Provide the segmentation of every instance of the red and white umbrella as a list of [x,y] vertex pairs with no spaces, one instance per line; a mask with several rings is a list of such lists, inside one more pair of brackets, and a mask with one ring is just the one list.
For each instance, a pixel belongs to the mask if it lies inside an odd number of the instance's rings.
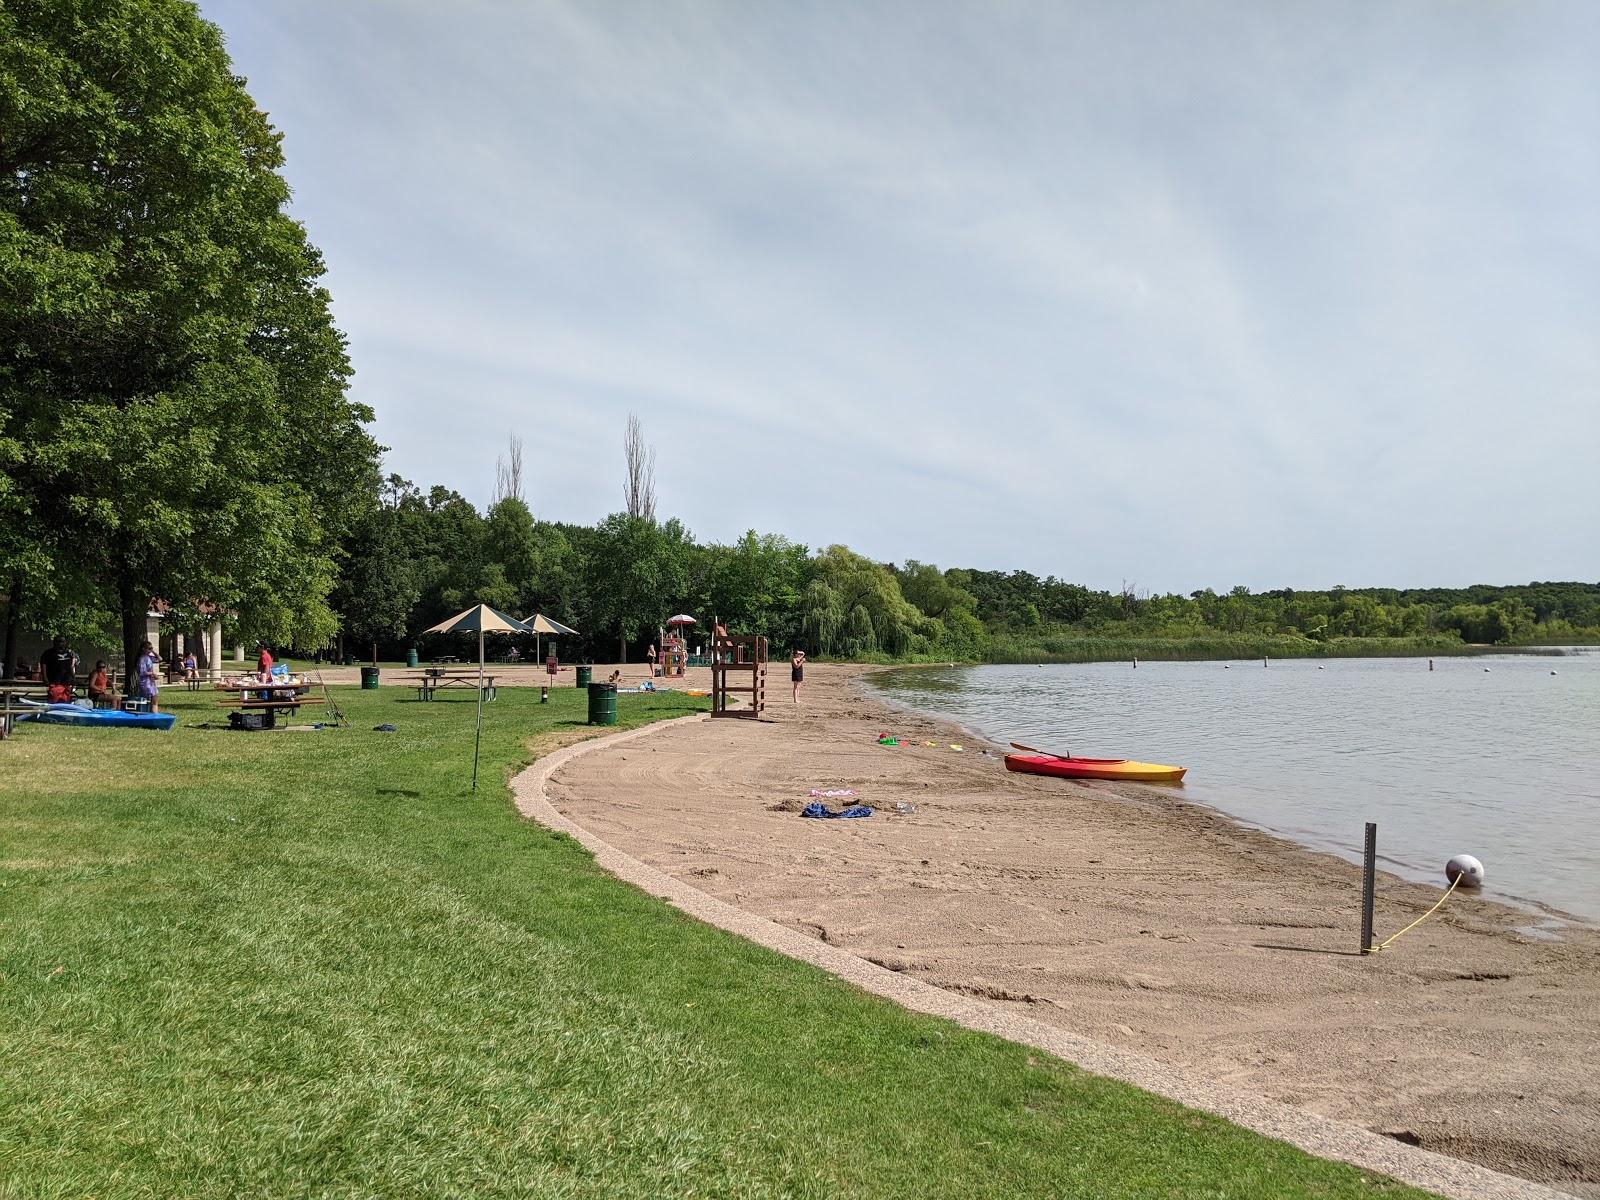
[[697,624],[695,618],[686,614],[678,614],[668,619],[665,624],[669,627],[680,626],[689,626]]

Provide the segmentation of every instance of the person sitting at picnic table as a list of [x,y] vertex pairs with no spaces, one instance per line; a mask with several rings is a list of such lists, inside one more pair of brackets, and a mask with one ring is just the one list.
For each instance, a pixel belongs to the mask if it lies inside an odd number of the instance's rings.
[[136,674],[135,696],[148,702],[150,713],[158,712],[159,676],[159,662],[157,654],[149,640],[142,643],[137,663]]
[[69,703],[73,699],[77,656],[68,648],[64,637],[56,636],[51,646],[40,654],[40,667],[44,682],[48,685],[47,698],[52,703]]
[[197,657],[191,649],[185,655],[182,661],[183,677],[187,683],[199,683],[199,671]]
[[97,708],[114,707],[116,698],[111,689],[108,663],[104,660],[97,660],[89,676],[86,686],[87,697]]
[[34,676],[31,668],[25,659],[19,657],[15,670],[14,678],[19,681],[29,681],[33,680]]

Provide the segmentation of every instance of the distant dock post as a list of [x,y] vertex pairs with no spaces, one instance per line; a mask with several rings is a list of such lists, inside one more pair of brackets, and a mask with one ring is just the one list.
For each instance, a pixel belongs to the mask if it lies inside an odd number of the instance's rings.
[[1374,904],[1377,825],[1368,821],[1365,825],[1365,837],[1362,884],[1361,928],[1359,953],[1363,955],[1371,954],[1373,947]]

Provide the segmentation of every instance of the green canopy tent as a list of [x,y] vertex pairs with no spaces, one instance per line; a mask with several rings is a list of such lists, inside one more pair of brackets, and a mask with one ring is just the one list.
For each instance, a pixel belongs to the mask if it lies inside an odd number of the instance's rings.
[[527,625],[484,604],[478,604],[424,631],[425,634],[442,633],[465,633],[476,632],[478,636],[478,662],[479,672],[473,766],[472,791],[476,790],[479,750],[481,738],[485,659],[484,649],[485,633],[525,633],[531,631]]

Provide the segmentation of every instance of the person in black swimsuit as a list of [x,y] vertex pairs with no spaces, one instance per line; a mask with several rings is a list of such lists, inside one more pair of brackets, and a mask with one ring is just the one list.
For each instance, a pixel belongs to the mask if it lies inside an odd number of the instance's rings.
[[791,661],[791,678],[793,689],[793,701],[797,706],[799,688],[803,680],[804,667],[806,656],[804,651],[798,649],[792,652]]

